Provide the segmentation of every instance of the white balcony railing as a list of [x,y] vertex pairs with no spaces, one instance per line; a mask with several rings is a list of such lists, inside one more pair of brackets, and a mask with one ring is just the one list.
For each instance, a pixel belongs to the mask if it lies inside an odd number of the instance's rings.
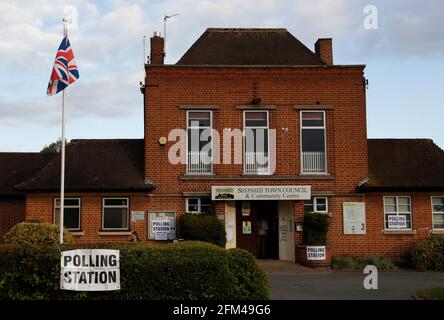
[[326,169],[325,152],[302,152],[302,172],[305,173],[325,173]]
[[212,173],[212,161],[211,156],[207,153],[209,152],[190,152],[189,150],[188,154],[187,163],[187,173],[192,174],[207,174]]
[[264,174],[268,173],[269,169],[268,168],[268,153],[264,152],[245,152],[244,165],[244,173],[247,174]]

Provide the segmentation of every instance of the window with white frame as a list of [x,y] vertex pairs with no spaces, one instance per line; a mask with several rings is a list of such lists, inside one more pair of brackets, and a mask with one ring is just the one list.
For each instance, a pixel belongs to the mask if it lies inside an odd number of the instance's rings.
[[328,211],[328,201],[327,197],[315,197],[309,200],[304,200],[304,213],[316,212],[319,213],[327,213]]
[[325,111],[301,111],[301,163],[302,173],[313,174],[326,173],[326,139],[325,116]]
[[408,230],[412,229],[412,221],[411,198],[408,196],[385,196],[384,199],[384,211],[385,229],[395,229]]
[[213,203],[210,197],[203,197],[199,198],[195,197],[196,198],[187,198],[186,201],[186,212],[195,213],[213,213],[214,211],[213,207]]
[[102,230],[129,230],[129,198],[123,198],[111,197],[109,198],[103,198],[102,213]]
[[[80,222],[81,206],[81,202],[80,198],[64,198],[64,210],[63,223],[65,227],[69,230],[80,230]],[[54,223],[59,225],[60,219],[60,198],[54,198]]]
[[432,197],[432,204],[433,224],[433,229],[444,229],[444,196],[440,197]]
[[212,129],[212,112],[203,110],[190,111],[187,111],[187,173],[192,174],[205,174],[212,173]]
[[269,116],[268,111],[244,111],[244,174],[267,174],[269,171],[268,159],[269,147]]

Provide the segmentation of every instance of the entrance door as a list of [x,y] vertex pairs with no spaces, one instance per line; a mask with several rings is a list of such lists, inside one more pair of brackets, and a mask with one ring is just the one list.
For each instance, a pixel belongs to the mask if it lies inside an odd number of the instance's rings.
[[279,201],[278,211],[279,213],[279,260],[291,261],[294,262],[295,260],[294,235],[294,221],[292,201]]
[[279,259],[279,252],[278,233],[279,229],[278,212],[278,206],[277,201],[236,201],[236,213],[237,219],[236,223],[237,229],[237,247],[247,250],[256,257],[262,259]]

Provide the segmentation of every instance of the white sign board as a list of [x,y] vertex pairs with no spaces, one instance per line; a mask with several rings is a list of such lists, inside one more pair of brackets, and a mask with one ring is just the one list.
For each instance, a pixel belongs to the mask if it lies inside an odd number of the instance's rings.
[[343,202],[343,224],[344,234],[366,234],[366,223],[365,206],[365,202]]
[[143,221],[144,219],[144,211],[132,211],[131,214],[131,220],[134,221]]
[[170,220],[153,220],[152,222],[152,226],[155,240],[168,240],[168,235],[171,231]]
[[77,250],[63,251],[61,258],[61,266],[60,287],[65,290],[84,291],[107,291],[120,289],[120,275],[119,250],[91,249],[79,249]]
[[402,215],[389,215],[387,216],[388,228],[391,229],[406,229],[407,227],[407,221],[406,216]]
[[324,246],[306,246],[307,256],[307,260],[325,260],[326,258],[326,247]]
[[309,200],[311,197],[311,186],[301,186],[289,185],[287,186],[212,186],[212,200]]

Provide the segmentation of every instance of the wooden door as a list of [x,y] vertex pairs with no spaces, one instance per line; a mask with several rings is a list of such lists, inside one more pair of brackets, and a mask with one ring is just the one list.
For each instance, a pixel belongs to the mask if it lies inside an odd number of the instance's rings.
[[250,213],[247,215],[242,213],[242,201],[236,201],[236,218],[237,235],[236,239],[238,248],[244,249],[248,251],[256,257],[257,255],[257,242],[256,244],[257,234],[256,219],[254,210],[254,206],[250,206]]

